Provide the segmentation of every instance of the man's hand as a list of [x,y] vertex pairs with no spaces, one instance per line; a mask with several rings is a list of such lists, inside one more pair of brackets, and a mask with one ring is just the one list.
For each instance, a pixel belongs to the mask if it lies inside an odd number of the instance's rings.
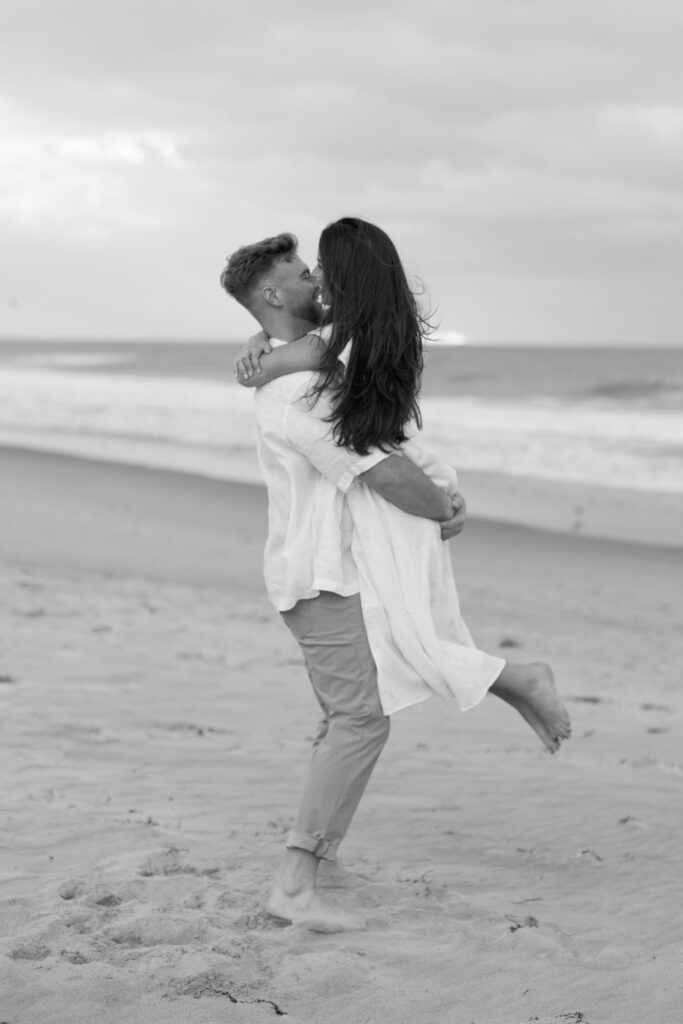
[[441,535],[441,539],[445,541],[460,534],[464,527],[467,513],[465,500],[461,494],[457,493],[453,498],[453,516],[449,519],[440,523]]
[[261,374],[260,355],[271,353],[272,349],[268,336],[263,330],[250,338],[245,348],[241,352],[235,363],[235,377],[239,380],[248,380],[255,374]]

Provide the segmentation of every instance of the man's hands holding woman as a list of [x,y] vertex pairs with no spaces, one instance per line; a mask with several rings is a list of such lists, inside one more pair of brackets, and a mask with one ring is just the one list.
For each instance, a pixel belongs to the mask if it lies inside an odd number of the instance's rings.
[[440,522],[441,538],[444,542],[460,534],[464,527],[467,515],[465,499],[458,491],[452,498],[453,508],[453,516],[447,520]]

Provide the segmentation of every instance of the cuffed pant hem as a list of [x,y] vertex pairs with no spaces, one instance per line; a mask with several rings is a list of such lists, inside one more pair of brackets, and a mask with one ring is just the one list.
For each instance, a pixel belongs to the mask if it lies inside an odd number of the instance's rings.
[[338,843],[332,843],[319,835],[310,835],[302,832],[290,831],[286,844],[286,848],[290,849],[294,848],[304,850],[313,854],[320,859],[334,862],[337,857],[337,853]]

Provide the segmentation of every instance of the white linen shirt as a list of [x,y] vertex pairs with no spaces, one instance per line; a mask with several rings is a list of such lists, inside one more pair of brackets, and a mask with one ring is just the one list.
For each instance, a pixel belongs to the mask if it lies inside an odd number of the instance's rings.
[[[389,456],[379,449],[362,456],[333,442],[331,424],[324,422],[331,412],[329,401],[324,393],[314,405],[306,396],[317,375],[312,372],[301,372],[283,376],[255,389],[254,408],[258,433],[258,454],[268,493],[268,534],[264,557],[264,577],[269,598],[278,612],[290,609],[301,599],[316,597],[324,589],[347,597],[359,592],[358,574],[351,554],[352,523],[345,495],[358,476]],[[287,343],[272,338],[273,347]]]

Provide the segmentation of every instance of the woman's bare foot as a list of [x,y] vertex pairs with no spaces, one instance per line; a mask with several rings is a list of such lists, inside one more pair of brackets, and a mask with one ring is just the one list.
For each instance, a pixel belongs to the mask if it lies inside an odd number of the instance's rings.
[[280,885],[276,885],[265,907],[267,913],[274,917],[305,927],[312,931],[326,933],[331,933],[364,929],[366,925],[363,919],[346,913],[327,903],[314,891],[309,891],[295,895],[288,895]]
[[559,749],[561,742],[571,736],[571,724],[568,712],[557,695],[552,671],[546,663],[533,663],[525,665],[507,664],[489,691],[513,706],[537,734],[548,750],[553,754]]

